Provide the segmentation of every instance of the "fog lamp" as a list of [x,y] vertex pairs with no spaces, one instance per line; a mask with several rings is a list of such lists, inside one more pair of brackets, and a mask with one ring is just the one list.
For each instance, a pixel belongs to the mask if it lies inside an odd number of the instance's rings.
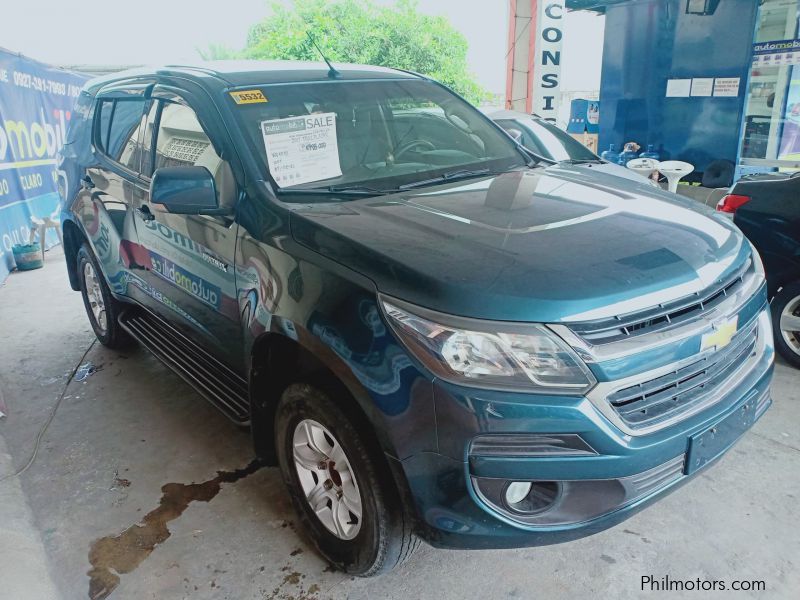
[[520,482],[515,481],[508,484],[504,493],[506,507],[513,512],[526,515],[534,515],[550,509],[556,502],[560,494],[561,486],[559,482],[552,481]]
[[523,501],[530,491],[532,483],[528,482],[515,482],[510,483],[506,489],[505,494],[505,498],[506,502],[509,506],[513,506]]

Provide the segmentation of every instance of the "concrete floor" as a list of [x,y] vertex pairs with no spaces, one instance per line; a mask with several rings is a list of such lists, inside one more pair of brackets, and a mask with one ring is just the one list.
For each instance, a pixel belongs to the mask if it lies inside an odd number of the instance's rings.
[[[0,289],[0,381],[9,416],[0,420],[0,478],[29,461],[37,433],[50,414],[69,375],[83,355],[101,369],[84,381],[70,384],[33,465],[19,477],[0,482],[0,580],[18,582],[31,598],[51,598],[55,587],[66,599],[88,597],[93,562],[97,597],[119,577],[112,599],[174,598],[289,599],[365,598],[507,598],[640,597],[641,575],[676,579],[765,580],[767,592],[737,593],[732,597],[795,598],[800,587],[800,441],[800,372],[779,363],[774,388],[775,405],[723,460],[690,484],[616,528],[570,544],[521,550],[469,552],[435,550],[424,545],[411,561],[393,573],[376,579],[356,579],[330,570],[295,528],[295,518],[275,468],[263,468],[251,474],[217,475],[246,467],[252,458],[248,434],[237,429],[143,349],[121,355],[94,344],[79,294],[70,291],[59,249],[49,252],[44,270],[12,274]],[[691,592],[684,595],[695,599],[706,594]]]

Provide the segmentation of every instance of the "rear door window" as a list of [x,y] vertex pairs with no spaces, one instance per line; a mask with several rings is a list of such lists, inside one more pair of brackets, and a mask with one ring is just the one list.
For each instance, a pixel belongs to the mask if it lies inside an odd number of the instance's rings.
[[99,149],[103,150],[107,144],[110,121],[113,114],[114,100],[110,100],[108,101],[99,101],[96,113],[96,118],[97,122],[96,129],[96,144]]
[[96,144],[101,151],[112,160],[135,172],[139,171],[142,152],[140,134],[142,118],[147,101],[143,98],[101,100],[99,107]]

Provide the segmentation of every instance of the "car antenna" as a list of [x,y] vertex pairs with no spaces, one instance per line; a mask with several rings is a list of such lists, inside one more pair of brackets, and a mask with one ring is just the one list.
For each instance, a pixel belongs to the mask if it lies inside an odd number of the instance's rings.
[[328,77],[332,79],[340,78],[341,74],[333,65],[323,52],[316,42],[314,38],[311,33],[307,31],[307,35],[315,49],[318,51],[329,68]]

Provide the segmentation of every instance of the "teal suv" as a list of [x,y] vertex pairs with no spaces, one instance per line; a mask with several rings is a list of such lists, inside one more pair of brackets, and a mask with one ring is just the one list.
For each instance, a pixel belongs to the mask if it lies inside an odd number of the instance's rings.
[[437,547],[492,548],[550,544],[585,536],[616,524],[693,477],[729,449],[768,408],[774,350],[764,273],[758,254],[732,223],[697,204],[648,185],[599,171],[588,161],[553,161],[526,150],[472,106],[437,82],[410,72],[365,66],[280,62],[214,64],[124,72],[89,82],[78,99],[59,166],[67,272],[73,289],[82,293],[90,322],[100,342],[116,349],[137,340],[172,368],[231,420],[251,430],[256,455],[279,468],[300,519],[324,557],[348,572],[366,576],[386,571],[409,556],[422,539]]

